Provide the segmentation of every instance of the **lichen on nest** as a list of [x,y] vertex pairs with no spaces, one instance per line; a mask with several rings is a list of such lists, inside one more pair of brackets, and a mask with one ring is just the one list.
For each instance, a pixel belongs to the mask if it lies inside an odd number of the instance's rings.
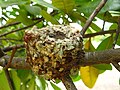
[[35,26],[30,30],[26,30],[25,33],[24,39],[26,48],[27,56],[26,62],[28,62],[31,66],[32,70],[39,75],[43,76],[47,79],[54,79],[58,78],[59,79],[66,74],[70,74],[70,70],[73,68],[77,68],[78,66],[79,60],[83,58],[84,56],[82,40],[82,36],[80,35],[80,31],[75,29],[75,28],[68,25],[67,26],[63,25],[52,25],[54,26],[49,26],[39,29]]

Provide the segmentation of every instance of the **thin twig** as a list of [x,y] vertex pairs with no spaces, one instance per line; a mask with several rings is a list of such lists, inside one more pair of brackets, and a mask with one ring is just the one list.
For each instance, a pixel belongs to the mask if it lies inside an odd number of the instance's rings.
[[14,41],[21,41],[23,40],[19,40],[11,38],[0,38],[0,40],[7,40],[11,41],[9,40]]
[[107,12],[105,12],[103,18],[103,25],[102,30],[103,32],[105,27],[105,23],[106,21],[104,19],[106,15]]
[[[21,57],[14,57],[11,64],[10,64],[9,68],[18,69],[30,70],[31,68],[31,67],[27,62],[26,64],[25,58]],[[7,56],[2,56],[4,57],[0,58],[0,66],[5,67],[6,63],[8,63],[10,56],[6,55]]]
[[4,69],[8,69],[10,65],[12,62],[14,56],[17,49],[15,48],[14,47],[10,58],[7,64],[4,68]]
[[0,37],[2,37],[12,33],[26,29],[31,27],[35,25],[44,19],[45,18],[41,18],[41,19],[32,24],[22,28],[11,31],[0,35]]
[[[22,28],[18,29],[8,32],[5,33],[0,35],[0,37],[2,37],[12,33],[26,29],[31,27],[35,25],[45,19],[42,17],[40,18],[38,18],[36,22],[32,24]],[[58,12],[54,10],[54,11],[49,14],[53,16],[55,15],[59,13]]]
[[65,77],[61,77],[62,82],[65,86],[67,90],[77,90],[77,89],[72,80],[70,76],[68,75],[63,76]]
[[1,26],[0,29],[4,28],[15,25],[20,24],[20,22],[17,22],[13,23]]
[[109,34],[116,33],[116,29],[112,30],[107,30],[95,33],[87,34],[84,35],[83,38],[89,38],[100,35]]
[[112,64],[120,73],[120,65],[116,62],[112,62]]
[[103,24],[102,31],[104,31],[105,26],[105,22],[107,21],[103,20]]
[[4,69],[5,73],[7,79],[9,84],[10,90],[14,90],[14,86],[9,73],[8,69]]
[[113,50],[115,46],[115,45],[117,42],[119,36],[120,30],[120,19],[119,17],[118,25],[118,29],[116,31],[116,36],[113,43]]
[[0,49],[0,58],[5,55],[5,54],[1,48]]
[[4,69],[7,80],[8,80],[9,86],[11,90],[14,90],[14,86],[9,73],[8,69],[11,64],[15,53],[17,49],[15,48],[14,48],[8,62],[5,66]]
[[[12,26],[20,24],[22,22],[15,22],[13,23],[1,26],[0,29],[7,28],[10,26]],[[31,19],[34,20],[40,20],[42,18],[33,18],[35,19]]]
[[92,21],[94,18],[99,12],[103,7],[107,1],[108,0],[102,0],[100,3],[93,12],[88,19],[85,24],[83,28],[82,27],[81,35],[83,36],[88,28],[92,22]]
[[5,52],[12,50],[13,50],[13,48],[19,49],[20,48],[24,48],[25,47],[24,44],[19,45],[11,46],[1,49]]

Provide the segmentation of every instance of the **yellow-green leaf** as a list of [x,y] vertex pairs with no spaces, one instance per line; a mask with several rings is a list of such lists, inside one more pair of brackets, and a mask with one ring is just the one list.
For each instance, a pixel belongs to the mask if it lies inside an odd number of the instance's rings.
[[33,22],[29,17],[28,19],[27,14],[24,10],[20,10],[19,13],[19,14],[16,18],[16,20],[21,22],[26,25],[30,25],[34,23]]
[[10,90],[9,84],[4,71],[3,70],[1,71],[0,69],[0,90]]
[[53,8],[55,10],[59,10],[51,4],[46,1],[42,0],[30,0],[38,4],[47,8],[50,7],[48,8]]
[[84,47],[86,52],[87,50],[87,52],[90,51],[95,51],[95,47],[92,45],[91,40],[90,38],[85,44]]
[[[83,17],[79,12],[72,12],[71,16],[72,16],[78,20],[80,20],[84,25],[86,23],[87,19],[84,15]],[[90,26],[93,30],[97,31],[101,31],[101,28],[94,23],[92,22]]]
[[53,24],[59,24],[59,22],[53,17],[45,11],[43,10],[41,10],[40,14],[48,21],[49,21]]
[[85,44],[84,46],[85,50],[89,50],[90,49],[90,45],[91,43],[90,38]]
[[86,67],[82,67],[81,66],[80,71],[81,78],[84,83],[87,87],[92,88],[94,86],[99,74],[99,70],[92,66],[84,66]]
[[65,12],[66,13],[71,13],[71,12],[74,8],[75,4],[75,0],[52,0],[52,4],[59,9]]
[[101,42],[97,48],[97,52],[98,51],[104,50],[112,48],[113,43],[114,39],[112,34],[111,36],[108,37]]

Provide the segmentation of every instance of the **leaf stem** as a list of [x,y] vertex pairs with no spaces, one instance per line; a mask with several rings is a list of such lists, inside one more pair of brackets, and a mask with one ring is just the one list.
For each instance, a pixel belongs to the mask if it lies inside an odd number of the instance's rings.
[[81,31],[81,35],[84,36],[85,33],[88,28],[92,22],[94,18],[99,12],[103,7],[107,1],[108,0],[101,0],[100,4],[99,4],[90,16],[86,22],[84,26]]

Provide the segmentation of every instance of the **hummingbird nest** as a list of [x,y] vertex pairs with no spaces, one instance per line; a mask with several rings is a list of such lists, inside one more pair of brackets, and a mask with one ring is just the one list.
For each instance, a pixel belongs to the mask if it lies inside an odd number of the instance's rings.
[[70,74],[71,69],[74,69],[73,71],[77,68],[79,67],[78,64],[81,58],[82,59],[84,55],[83,49],[82,36],[80,35],[80,31],[68,25],[67,26],[61,25],[52,25],[54,26],[50,26],[43,28],[39,29],[36,27],[34,27],[30,30],[26,30],[25,33],[24,39],[26,48],[27,56],[26,62],[28,62],[31,66],[32,70],[39,75],[43,76],[47,79],[49,80],[52,79],[59,79],[65,75],[68,74]]

